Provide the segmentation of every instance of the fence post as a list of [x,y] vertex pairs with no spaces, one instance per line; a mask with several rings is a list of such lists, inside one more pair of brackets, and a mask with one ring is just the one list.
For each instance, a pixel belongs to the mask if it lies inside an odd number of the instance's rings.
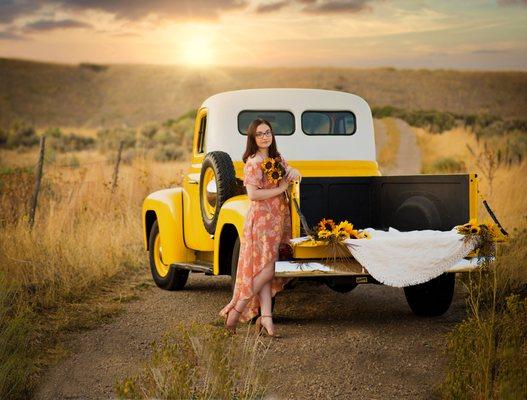
[[36,170],[35,185],[34,189],[31,203],[30,207],[29,220],[29,226],[30,230],[33,228],[36,210],[38,202],[38,196],[40,188],[41,181],[43,168],[45,148],[45,141],[46,137],[41,135],[40,142],[39,158]]
[[120,144],[119,148],[116,162],[113,175],[112,185],[111,189],[113,193],[117,184],[119,168],[120,161],[121,159],[121,155],[124,145],[124,141],[121,141]]

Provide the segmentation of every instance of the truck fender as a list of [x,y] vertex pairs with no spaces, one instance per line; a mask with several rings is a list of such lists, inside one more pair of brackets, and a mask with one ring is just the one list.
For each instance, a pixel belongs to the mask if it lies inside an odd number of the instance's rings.
[[177,262],[189,262],[194,261],[194,252],[187,248],[184,241],[183,228],[183,211],[182,188],[171,188],[153,192],[144,200],[142,208],[143,238],[144,246],[145,250],[149,250],[148,247],[149,236],[153,223],[157,220],[159,228],[160,239],[163,252],[163,263],[170,264]]

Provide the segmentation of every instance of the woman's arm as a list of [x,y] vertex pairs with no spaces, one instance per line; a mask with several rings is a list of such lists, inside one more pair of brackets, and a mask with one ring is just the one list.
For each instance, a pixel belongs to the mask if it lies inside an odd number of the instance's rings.
[[284,178],[282,180],[277,188],[265,189],[259,189],[256,185],[248,184],[246,186],[248,196],[250,200],[258,201],[259,200],[264,200],[278,195],[285,191],[288,187],[289,183]]

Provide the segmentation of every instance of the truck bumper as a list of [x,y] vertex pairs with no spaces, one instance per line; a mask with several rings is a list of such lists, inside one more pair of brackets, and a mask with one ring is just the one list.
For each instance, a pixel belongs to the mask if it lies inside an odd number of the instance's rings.
[[[275,262],[275,277],[310,277],[319,276],[323,277],[334,276],[369,276],[368,271],[364,268],[355,260],[352,261],[347,271],[339,271],[329,267],[320,260],[301,260],[295,261],[288,260],[284,261],[279,261]],[[485,257],[474,257],[470,258],[465,258],[461,260],[445,272],[453,273],[460,272],[468,272],[474,270],[485,261]],[[493,257],[488,260],[493,261]]]

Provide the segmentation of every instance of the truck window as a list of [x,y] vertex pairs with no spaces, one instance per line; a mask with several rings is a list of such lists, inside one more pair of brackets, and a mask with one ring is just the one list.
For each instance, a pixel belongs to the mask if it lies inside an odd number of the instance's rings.
[[197,147],[197,153],[203,153],[204,151],[204,147],[206,128],[206,124],[207,116],[205,115],[201,118],[200,122],[200,126],[198,134]]
[[351,135],[355,133],[356,129],[356,122],[355,115],[349,111],[306,111],[302,113],[301,122],[303,132],[308,135]]
[[242,135],[246,135],[247,129],[250,123],[257,118],[262,118],[268,121],[272,124],[274,135],[290,135],[294,133],[295,129],[295,123],[294,116],[290,111],[272,110],[243,110],[238,115],[238,130]]

